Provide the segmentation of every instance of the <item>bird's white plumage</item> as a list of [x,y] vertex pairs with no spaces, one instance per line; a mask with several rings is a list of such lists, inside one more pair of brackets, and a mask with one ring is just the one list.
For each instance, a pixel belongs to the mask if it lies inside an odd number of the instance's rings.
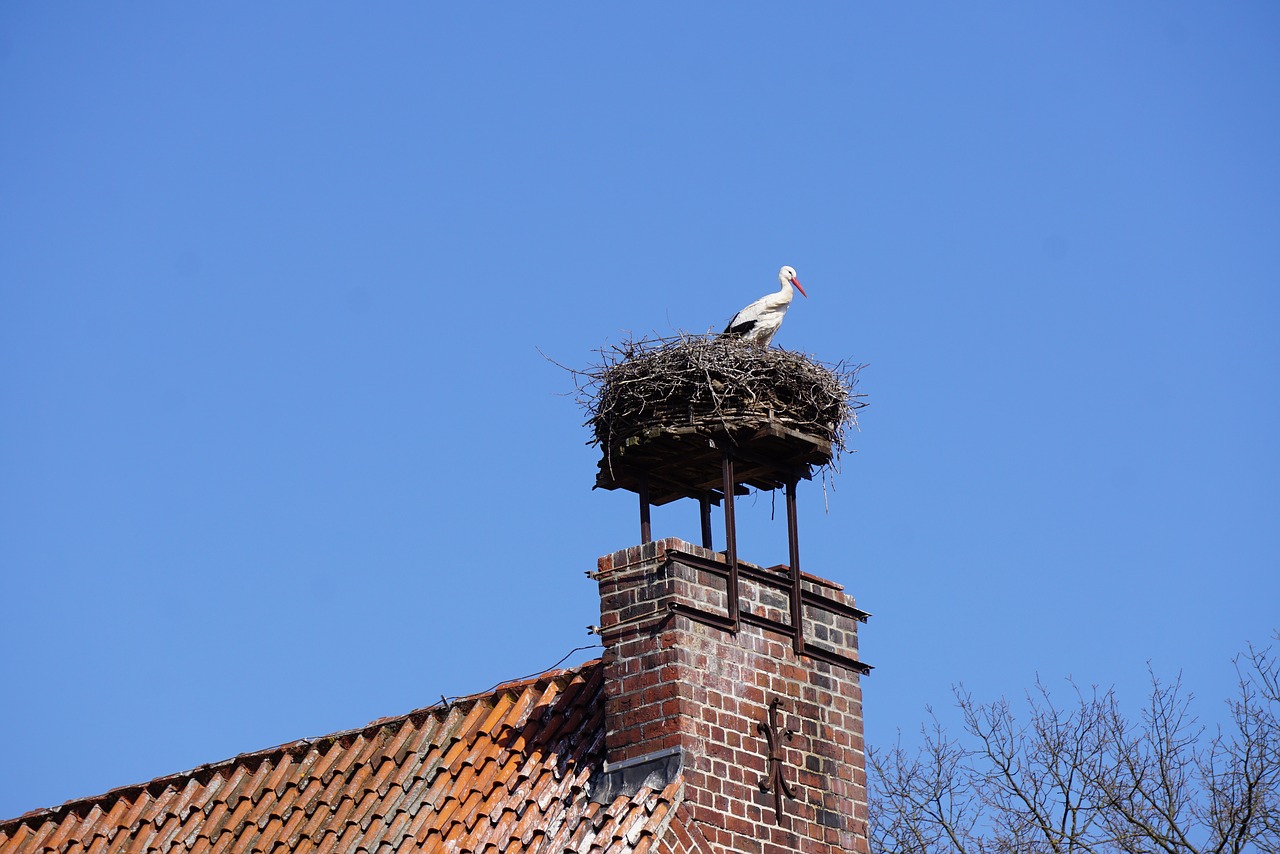
[[793,286],[805,294],[796,277],[796,271],[791,266],[783,266],[779,272],[780,290],[765,296],[751,303],[736,314],[725,329],[724,334],[740,337],[743,341],[761,346],[767,346],[780,326],[787,310],[792,301],[794,292]]

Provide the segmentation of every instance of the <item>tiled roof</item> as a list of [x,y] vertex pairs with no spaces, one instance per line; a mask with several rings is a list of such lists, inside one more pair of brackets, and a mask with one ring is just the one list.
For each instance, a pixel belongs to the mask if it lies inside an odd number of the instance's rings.
[[603,759],[602,665],[594,660],[574,669],[553,671],[496,687],[492,691],[375,722],[357,730],[290,743],[0,822],[0,854],[39,852],[138,854],[145,852],[371,852],[375,854],[415,851],[486,852],[634,852],[685,849],[682,826],[668,843],[655,845],[679,809],[683,788],[679,778],[659,792],[645,789],[602,806],[588,799],[588,781]]

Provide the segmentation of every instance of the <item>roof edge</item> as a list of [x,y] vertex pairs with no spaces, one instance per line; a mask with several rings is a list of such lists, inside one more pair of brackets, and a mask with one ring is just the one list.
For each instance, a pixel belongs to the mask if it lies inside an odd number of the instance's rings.
[[94,806],[108,800],[133,797],[145,791],[155,794],[180,781],[203,778],[202,784],[220,771],[242,764],[258,764],[273,757],[303,753],[326,742],[325,749],[345,739],[352,739],[384,727],[403,724],[416,718],[420,721],[432,715],[446,715],[456,707],[469,705],[510,692],[519,692],[539,683],[574,678],[602,661],[596,657],[573,667],[555,668],[525,677],[501,682],[481,692],[449,698],[442,695],[440,702],[398,715],[375,719],[361,726],[315,737],[307,737],[254,751],[242,753],[226,759],[200,765],[188,770],[160,776],[144,782],[120,786],[95,795],[71,799],[58,805],[33,809],[16,817],[0,820],[0,833],[11,834],[24,824],[39,824],[46,820],[77,813],[83,818]]

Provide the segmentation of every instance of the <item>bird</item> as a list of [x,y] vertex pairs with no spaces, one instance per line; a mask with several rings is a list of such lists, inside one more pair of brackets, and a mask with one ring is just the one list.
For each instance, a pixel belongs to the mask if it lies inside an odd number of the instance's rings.
[[722,335],[740,338],[743,342],[764,346],[768,345],[779,328],[793,297],[793,287],[807,298],[807,294],[798,280],[795,269],[784,265],[779,272],[780,290],[760,298],[739,311],[729,322]]

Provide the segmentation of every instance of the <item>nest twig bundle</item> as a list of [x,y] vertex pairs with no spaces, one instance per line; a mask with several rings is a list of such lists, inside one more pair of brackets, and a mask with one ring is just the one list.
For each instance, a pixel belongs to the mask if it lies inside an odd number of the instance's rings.
[[775,423],[827,440],[836,453],[846,449],[845,440],[849,428],[857,426],[856,411],[866,404],[855,390],[861,365],[821,363],[804,354],[744,343],[732,337],[684,335],[674,338],[634,339],[597,351],[601,360],[586,371],[575,371],[579,402],[588,413],[596,444],[604,446],[606,456],[630,437],[653,428],[704,428],[709,433],[735,433]]

